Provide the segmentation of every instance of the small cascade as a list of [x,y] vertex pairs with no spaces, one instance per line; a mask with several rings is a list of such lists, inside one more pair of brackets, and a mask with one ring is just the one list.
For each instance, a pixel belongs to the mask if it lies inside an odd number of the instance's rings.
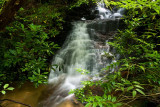
[[[119,55],[114,55],[115,51],[115,50],[110,47],[107,42],[111,40],[116,31],[117,31],[119,22],[119,18],[122,17],[122,13],[123,9],[119,9],[114,13],[112,12],[108,9],[106,9],[104,3],[99,3],[96,9],[99,11],[98,18],[92,21],[88,21],[83,17],[82,17],[81,21],[74,22],[72,23],[73,27],[71,32],[68,36],[65,42],[62,47],[57,53],[53,59],[52,64],[52,69],[50,73],[48,83],[49,81],[50,86],[50,90],[53,89],[53,93],[52,90],[49,96],[49,97],[44,100],[46,101],[40,102],[41,107],[58,107],[58,105],[62,102],[67,99],[72,99],[74,95],[68,95],[68,92],[73,89],[75,89],[81,87],[81,81],[89,79],[91,77],[95,77],[100,73],[101,69],[114,62],[118,59]],[[90,75],[81,75],[81,73],[76,71],[76,69],[84,69],[90,71]],[[99,78],[98,75],[96,79]]]
[[87,69],[89,65],[87,65],[87,63],[91,56],[89,50],[91,48],[92,48],[93,41],[90,38],[88,33],[87,32],[87,24],[82,22],[75,22],[71,24],[73,24],[73,28],[74,28],[72,32],[68,37],[62,48],[57,54],[54,59],[53,64],[57,64],[58,66],[59,67],[54,67],[54,70],[51,70],[50,76],[49,78],[49,82],[60,74],[65,73],[67,73],[69,75],[80,75],[76,73],[75,72],[76,68],[78,68]]
[[[79,85],[79,81],[83,79],[84,77],[82,74],[81,76],[79,72],[76,72],[76,69],[80,68],[83,69],[88,69],[91,65],[88,64],[91,58],[93,53],[89,51],[94,47],[92,46],[93,42],[90,38],[88,33],[87,32],[87,24],[82,22],[76,22],[74,23],[73,24],[73,28],[74,28],[72,32],[68,37],[62,48],[57,54],[54,59],[53,64],[57,64],[59,66],[53,66],[54,68],[53,70],[52,68],[49,78],[49,83],[54,82],[57,77],[58,79],[58,76],[64,74],[66,78],[65,82],[67,83],[71,83],[72,87],[71,89],[73,89],[73,87],[77,87],[77,85]],[[75,81],[74,79],[75,77]],[[77,82],[78,80],[78,83]]]
[[102,0],[99,4],[98,2],[98,5],[95,10],[98,11],[99,20],[100,18],[101,20],[104,19],[118,19],[122,17],[124,13],[124,9],[122,8],[121,8],[114,12],[106,8],[105,4],[104,4]]
[[105,4],[103,3],[98,3],[98,5],[97,9],[99,12],[100,19],[108,19],[112,17],[112,12],[108,9],[105,8]]

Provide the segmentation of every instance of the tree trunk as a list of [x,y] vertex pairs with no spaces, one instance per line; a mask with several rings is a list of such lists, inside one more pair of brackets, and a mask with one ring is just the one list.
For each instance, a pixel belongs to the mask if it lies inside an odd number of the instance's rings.
[[9,0],[9,1],[4,4],[6,5],[4,5],[2,10],[0,14],[0,31],[4,29],[13,19],[16,13],[19,9],[24,3],[24,2],[28,0]]

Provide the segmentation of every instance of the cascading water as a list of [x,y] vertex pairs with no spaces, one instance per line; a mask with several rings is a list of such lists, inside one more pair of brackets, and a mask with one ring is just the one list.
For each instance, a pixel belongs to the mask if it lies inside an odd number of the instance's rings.
[[56,77],[60,74],[65,73],[67,73],[66,77],[67,76],[79,76],[79,75],[76,71],[75,73],[76,68],[88,69],[89,66],[88,63],[90,61],[92,54],[90,51],[91,48],[93,48],[93,42],[90,38],[88,33],[87,32],[87,24],[82,22],[74,22],[73,24],[73,28],[74,28],[72,32],[68,37],[68,38],[65,43],[63,47],[58,53],[54,59],[53,64],[56,64],[60,66],[54,70],[52,70],[49,78],[49,82],[50,82]]
[[[109,10],[104,7],[104,4],[100,3],[96,9],[99,11],[99,18],[93,21],[87,21],[83,16],[82,20],[84,21],[72,22],[73,28],[70,34],[67,38],[64,44],[61,49],[56,55],[53,59],[52,66],[53,64],[53,68],[50,73],[49,79],[49,83],[54,90],[54,91],[50,93],[50,97],[41,103],[41,107],[57,107],[57,105],[66,99],[72,98],[74,96],[72,95],[68,95],[68,93],[71,89],[75,89],[79,87],[81,87],[80,82],[83,80],[85,80],[90,76],[86,75],[81,75],[81,73],[77,72],[76,69],[85,69],[89,71],[90,71],[92,76],[96,75],[102,68],[115,61],[119,57],[117,56],[113,56],[110,51],[111,51],[110,46],[105,42],[109,41],[106,39],[111,39],[113,34],[118,28],[117,26],[119,21],[115,18],[119,18],[123,15],[120,14],[121,10],[116,11],[118,12],[113,13]],[[106,52],[110,57],[109,58],[105,56]]]

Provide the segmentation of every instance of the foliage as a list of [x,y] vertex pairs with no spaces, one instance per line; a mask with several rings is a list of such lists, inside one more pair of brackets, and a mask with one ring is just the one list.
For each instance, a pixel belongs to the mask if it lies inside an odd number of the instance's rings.
[[[126,26],[124,30],[118,32],[114,39],[114,41],[109,43],[111,45],[116,48],[117,52],[121,54],[121,59],[115,63],[112,64],[103,69],[103,71],[106,70],[106,71],[110,69],[118,66],[118,70],[111,74],[108,74],[99,81],[86,81],[82,83],[85,83],[83,88],[77,89],[72,91],[81,102],[87,102],[86,107],[92,106],[94,107],[98,106],[103,107],[115,107],[124,105],[127,106],[136,99],[152,97],[153,94],[155,99],[159,94],[157,88],[160,87],[160,66],[159,68],[160,62],[160,50],[159,52],[160,44],[160,0],[151,1],[153,0],[120,0],[116,2],[112,1],[105,0],[106,5],[111,6],[109,5],[114,5],[120,8],[124,8],[127,10],[127,14],[123,18],[124,22]],[[103,94],[99,95],[98,94],[93,91],[99,89],[93,89],[94,85],[95,86],[101,87]],[[157,98],[158,102],[160,100]]]
[[[0,91],[2,94],[6,94],[6,91],[9,90],[14,90],[14,88],[13,87],[9,87],[9,84],[5,84],[3,87],[2,91],[1,89]],[[0,84],[1,87],[3,85],[1,84]]]
[[121,64],[123,70],[127,69],[127,71],[131,74],[145,74],[145,77],[150,81],[151,81],[148,77],[148,75],[156,79],[155,83],[159,83],[159,76],[157,76],[159,73],[160,67],[159,69],[160,58],[159,49],[158,51],[160,40],[160,35],[159,31],[160,25],[159,21],[160,13],[159,14],[160,9],[159,7],[160,1],[136,0],[138,1],[124,0],[126,1],[115,2],[111,2],[111,4],[120,6],[121,7],[128,9],[128,13],[125,17],[125,21],[126,25],[128,25],[124,31],[120,31],[118,35],[115,37],[115,41],[113,43],[109,43],[113,46],[116,47],[116,48],[121,55],[125,58],[121,59],[122,66]]
[[24,9],[26,8],[20,8],[20,9],[17,16],[15,17],[16,19],[17,20],[28,24],[35,23],[42,26],[44,32],[45,31],[49,36],[54,37],[59,34],[62,29],[63,29],[63,24],[64,22],[63,17],[65,17],[61,14],[65,14],[63,12],[59,12],[57,7],[56,9],[54,6],[55,5],[43,4],[39,4],[39,5],[33,8],[27,9],[28,8]]
[[[47,34],[43,31],[41,26],[39,25],[29,24],[29,25],[25,27],[22,23],[18,22],[13,22],[13,26],[11,27],[7,27],[6,30],[9,35],[8,34],[9,38],[7,39],[2,39],[2,36],[1,39],[1,43],[3,44],[1,48],[3,53],[1,53],[1,57],[4,57],[1,60],[2,63],[0,67],[1,69],[1,76],[3,76],[1,79],[1,81],[15,80],[15,79],[24,81],[28,79],[37,84],[46,82],[48,72],[44,72],[47,71],[47,56],[53,54],[53,49],[58,48],[56,43],[55,45],[54,42],[49,42],[48,40],[49,38]],[[18,69],[15,68],[19,67],[18,68]],[[9,76],[12,75],[11,77]],[[18,75],[18,79],[17,77]]]
[[42,83],[47,83],[48,74],[50,62],[49,64],[49,58],[53,55],[55,50],[59,48],[57,44],[53,41],[54,37],[59,34],[59,33],[62,28],[63,18],[59,15],[61,15],[53,6],[45,4],[44,5],[40,4],[38,8],[32,6],[32,8],[29,7],[25,8],[20,8],[20,9],[15,17],[15,19],[8,27],[7,26],[5,31],[0,32],[0,43],[1,41],[0,52],[1,50],[0,57],[1,64],[0,67],[0,77],[1,77],[0,81],[4,83],[7,83],[13,81],[18,81],[23,82],[28,80],[32,82],[34,82],[35,86],[37,86]]
[[89,71],[85,69],[77,68],[76,71],[81,73],[83,75],[91,73]]
[[0,3],[0,14],[1,12],[1,11],[5,2],[5,0],[1,0]]
[[75,7],[79,7],[83,4],[88,4],[92,2],[92,3],[96,3],[100,0],[76,0],[76,1],[72,6],[71,4],[70,9],[74,8]]
[[[129,99],[133,99],[137,96],[141,96],[145,95],[143,86],[142,85],[144,84],[142,84],[137,81],[132,81],[125,79],[122,77],[120,72],[116,72],[114,73],[109,75],[105,77],[101,80],[94,81],[84,81],[81,83],[85,86],[79,89],[72,90],[70,93],[75,93],[75,96],[82,102],[86,102],[88,103],[84,106],[87,107],[91,106],[96,107],[98,106],[103,107],[105,106],[110,107],[117,107],[123,105],[127,105],[129,104],[122,102],[128,100],[129,97]],[[102,94],[100,96],[100,90]],[[98,90],[96,93],[95,90]],[[108,82],[105,82],[106,81]],[[94,88],[95,87],[97,88]]]
[[[1,42],[0,51],[0,64],[1,62],[0,69],[0,80],[3,84],[8,83],[12,83],[12,81],[18,81],[22,82],[30,80],[28,81],[34,82],[35,86],[37,86],[42,83],[47,83],[48,73],[49,75],[50,60],[56,50],[59,48],[57,44],[57,40],[55,38],[63,29],[63,24],[65,23],[64,19],[67,15],[66,11],[74,7],[80,6],[81,4],[90,2],[88,1],[90,0],[71,0],[67,1],[57,0],[39,0],[31,1],[33,0],[28,0],[16,13],[14,16],[12,23],[9,24],[4,30],[0,32],[0,44]],[[0,3],[0,7],[2,11],[4,5],[9,1],[5,0],[1,0]]]

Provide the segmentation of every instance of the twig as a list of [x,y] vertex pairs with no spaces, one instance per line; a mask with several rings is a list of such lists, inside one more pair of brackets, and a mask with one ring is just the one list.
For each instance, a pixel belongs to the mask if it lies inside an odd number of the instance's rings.
[[147,96],[153,96],[160,95],[160,93],[156,93],[154,94],[144,95]]
[[138,98],[134,98],[134,99],[126,103],[127,104],[128,104],[136,100]]
[[19,102],[9,99],[2,99],[4,100],[0,100],[0,103],[4,101],[8,101],[20,104],[28,107],[32,107],[32,106]]

